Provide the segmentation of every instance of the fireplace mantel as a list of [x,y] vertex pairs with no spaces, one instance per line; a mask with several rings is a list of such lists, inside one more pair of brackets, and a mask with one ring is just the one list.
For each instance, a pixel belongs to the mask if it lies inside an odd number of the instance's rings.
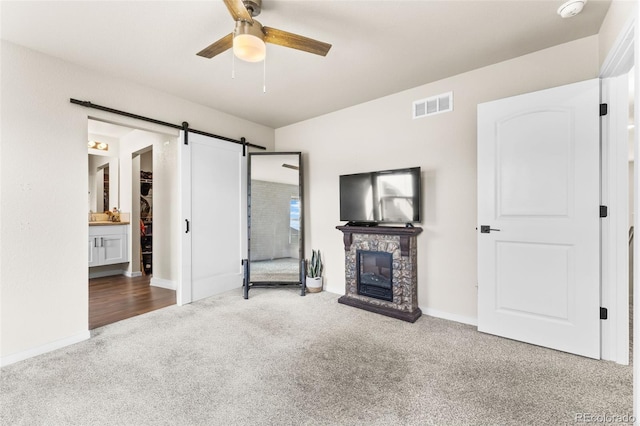
[[354,233],[361,234],[396,235],[400,237],[401,253],[402,256],[408,256],[409,254],[410,238],[419,235],[423,229],[419,227],[401,227],[379,226],[362,227],[360,226],[336,226],[337,229],[343,232],[343,238],[345,251],[349,251],[352,243]]
[[[422,231],[421,227],[361,226],[336,226],[343,234],[343,238],[345,250],[345,295],[339,298],[338,302],[344,304],[410,322],[414,322],[421,316],[422,312],[418,307],[417,288],[417,237]],[[380,294],[364,292],[361,288],[358,266],[359,253],[365,253],[378,252],[391,254],[393,275],[392,280],[392,299],[381,299]]]

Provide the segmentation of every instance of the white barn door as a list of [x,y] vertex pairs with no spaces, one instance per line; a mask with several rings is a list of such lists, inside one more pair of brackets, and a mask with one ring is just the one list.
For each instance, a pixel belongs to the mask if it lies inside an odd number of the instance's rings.
[[242,267],[241,260],[246,257],[246,191],[246,158],[243,154],[243,146],[192,133],[188,133],[188,144],[184,144],[184,133],[181,132],[181,157],[182,231],[182,262],[181,281],[177,296],[179,304],[185,304],[242,286]]
[[593,358],[600,358],[600,338],[599,307],[600,295],[599,210],[599,81],[595,79],[478,105],[478,330],[484,332]]

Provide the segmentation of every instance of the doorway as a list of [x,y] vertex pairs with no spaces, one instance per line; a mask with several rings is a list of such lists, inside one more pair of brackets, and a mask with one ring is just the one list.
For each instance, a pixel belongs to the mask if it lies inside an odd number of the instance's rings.
[[139,227],[132,228],[132,240],[139,243],[133,255],[139,257],[140,262],[139,269],[143,276],[151,276],[153,272],[153,147],[149,146],[138,152],[133,154],[132,164],[133,185],[135,187],[135,177],[137,176],[139,180],[139,187],[136,187],[132,194],[133,220]]
[[[97,161],[90,156],[89,167],[89,195],[90,227],[92,214],[94,218],[107,210],[113,216],[117,213],[121,221],[101,228],[106,229],[123,228],[125,257],[106,265],[89,267],[89,325],[91,329],[174,304],[176,300],[176,268],[171,260],[177,251],[177,247],[171,247],[172,235],[171,221],[174,216],[170,201],[176,195],[177,190],[171,182],[177,181],[177,140],[174,136],[88,118],[88,139],[108,145],[102,156],[109,159]],[[170,259],[158,268],[153,268],[158,259]],[[156,220],[153,209],[159,205],[161,212]],[[108,181],[101,177],[108,166]],[[106,208],[103,200],[107,191],[109,200]],[[97,143],[93,146],[89,145],[90,154],[96,149]]]

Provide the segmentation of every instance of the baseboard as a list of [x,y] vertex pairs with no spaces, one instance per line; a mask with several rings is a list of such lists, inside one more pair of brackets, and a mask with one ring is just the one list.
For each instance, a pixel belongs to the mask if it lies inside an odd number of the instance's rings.
[[122,275],[126,275],[128,273],[124,270],[120,269],[112,269],[110,270],[105,270],[92,272],[91,270],[89,273],[89,278],[98,278],[110,276]]
[[441,311],[428,308],[421,308],[424,315],[440,318],[470,325],[477,326],[477,318],[473,318],[456,314]]
[[124,274],[122,275],[133,278],[134,277],[138,277],[142,276],[142,272],[141,271],[137,271],[133,272],[126,271],[122,273]]
[[6,356],[0,358],[0,367],[2,367],[21,361],[40,355],[72,345],[88,339],[90,338],[90,334],[89,330],[84,331],[84,332],[40,346]]
[[175,281],[163,279],[152,277],[150,283],[151,286],[153,286],[167,289],[172,290],[177,290],[177,284]]

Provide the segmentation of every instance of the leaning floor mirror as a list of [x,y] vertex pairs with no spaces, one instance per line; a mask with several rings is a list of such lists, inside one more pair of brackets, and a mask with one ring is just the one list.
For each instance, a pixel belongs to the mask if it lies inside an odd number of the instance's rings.
[[254,287],[280,287],[287,286],[300,288],[300,295],[305,295],[305,286],[303,222],[303,178],[301,152],[279,152],[277,153],[248,153],[248,259],[244,259],[244,299],[248,298],[250,289]]

